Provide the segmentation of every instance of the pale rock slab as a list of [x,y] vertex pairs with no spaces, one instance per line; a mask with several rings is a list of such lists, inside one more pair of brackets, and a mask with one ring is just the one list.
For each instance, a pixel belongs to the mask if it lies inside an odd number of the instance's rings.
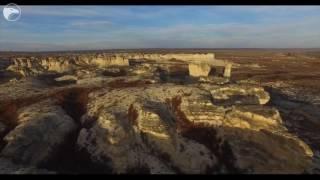
[[18,110],[18,125],[3,138],[7,143],[1,152],[1,156],[10,159],[15,162],[19,162],[25,164],[38,165],[46,161],[59,146],[64,142],[68,135],[74,131],[77,126],[71,117],[67,115],[63,109],[59,106],[55,105],[53,101],[49,99]]

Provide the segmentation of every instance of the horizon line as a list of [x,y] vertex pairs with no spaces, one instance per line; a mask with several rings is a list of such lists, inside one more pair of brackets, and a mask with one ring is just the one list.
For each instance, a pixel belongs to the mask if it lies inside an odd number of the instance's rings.
[[4,50],[6,51],[0,50],[0,53],[44,53],[51,52],[49,53],[60,52],[71,52],[96,51],[125,51],[144,50],[315,50],[319,49],[320,51],[320,47],[310,48],[288,48],[282,47],[284,48],[126,48],[106,49],[89,49],[69,50],[49,50],[29,51],[19,51],[11,50],[13,51]]

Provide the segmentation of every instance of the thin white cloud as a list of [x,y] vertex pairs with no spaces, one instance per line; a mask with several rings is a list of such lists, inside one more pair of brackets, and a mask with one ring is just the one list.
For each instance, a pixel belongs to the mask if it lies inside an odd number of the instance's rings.
[[26,15],[43,16],[66,17],[81,17],[85,18],[100,17],[116,17],[120,18],[141,19],[145,19],[156,18],[173,15],[178,13],[182,10],[188,10],[185,8],[178,8],[174,7],[166,6],[166,8],[159,8],[152,10],[147,10],[155,7],[141,6],[21,6],[22,11]]
[[111,26],[113,23],[109,21],[98,21],[86,20],[84,21],[75,21],[70,24],[70,26],[75,27],[86,27],[91,26],[89,27],[96,26],[94,27],[99,26],[97,27],[106,26]]
[[21,7],[23,14],[28,15],[45,16],[49,16],[68,17],[76,17],[91,16],[95,16],[99,15],[99,12],[92,8],[81,7],[77,6],[21,6]]

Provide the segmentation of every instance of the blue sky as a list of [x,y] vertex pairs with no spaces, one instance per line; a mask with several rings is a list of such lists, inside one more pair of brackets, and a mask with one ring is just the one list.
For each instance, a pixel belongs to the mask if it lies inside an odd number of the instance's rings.
[[20,20],[15,22],[7,22],[2,15],[0,18],[0,51],[25,51],[71,50],[133,48],[320,48],[320,6],[20,6],[22,13]]

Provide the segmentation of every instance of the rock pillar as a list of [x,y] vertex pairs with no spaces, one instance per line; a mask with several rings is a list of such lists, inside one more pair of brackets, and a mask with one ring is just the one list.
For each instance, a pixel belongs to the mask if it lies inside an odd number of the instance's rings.
[[201,63],[203,64],[196,64],[190,63],[189,66],[189,75],[194,77],[207,76],[209,75],[211,68],[211,66],[207,64]]
[[225,65],[224,74],[223,76],[229,78],[231,77],[231,71],[232,65],[233,64],[229,63]]

